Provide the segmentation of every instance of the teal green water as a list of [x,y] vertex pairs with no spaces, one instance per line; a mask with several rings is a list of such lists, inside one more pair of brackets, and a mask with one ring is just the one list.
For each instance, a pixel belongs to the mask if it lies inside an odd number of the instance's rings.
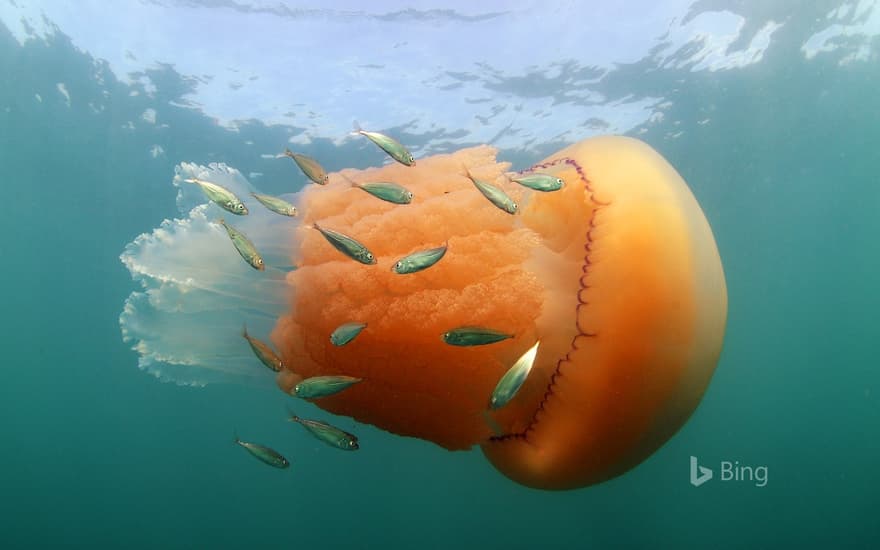
[[[245,123],[237,133],[220,128],[197,111],[166,104],[185,93],[187,84],[168,67],[151,75],[159,90],[154,97],[131,96],[128,85],[108,81],[107,110],[94,114],[88,107],[104,90],[91,78],[93,61],[63,38],[21,46],[0,26],[0,169],[2,173],[2,382],[0,386],[0,544],[4,547],[313,547],[326,546],[446,548],[453,546],[506,548],[634,546],[709,547],[772,547],[878,546],[880,375],[877,358],[880,257],[880,179],[877,171],[880,119],[875,39],[871,62],[841,64],[834,54],[806,61],[786,26],[760,64],[725,72],[647,71],[640,65],[624,66],[605,87],[610,96],[622,89],[673,101],[665,120],[638,135],[666,156],[690,184],[713,227],[727,275],[730,306],[727,337],[721,362],[700,407],[680,433],[637,469],[599,486],[557,494],[518,487],[494,471],[477,452],[451,454],[430,444],[357,426],[362,448],[356,453],[335,452],[309,440],[284,421],[285,396],[276,391],[224,385],[193,389],[160,382],[136,369],[137,356],[121,341],[117,314],[134,284],[117,257],[127,242],[176,212],[169,182],[177,161],[226,162],[244,172],[259,171],[281,191],[282,169],[252,153],[275,149],[288,138],[283,128]],[[716,479],[698,488],[687,482],[690,455],[715,468],[723,459],[768,468],[767,485]],[[266,468],[232,445],[233,428],[245,439],[274,445],[293,461],[289,471]],[[327,169],[368,165],[365,149],[318,142],[307,152],[328,159]],[[122,125],[157,104],[173,130],[152,126],[128,130]],[[549,143],[545,150],[505,155],[523,166],[559,146]],[[53,91],[60,80],[77,99],[69,108]],[[160,141],[166,153],[154,159],[148,150]]]

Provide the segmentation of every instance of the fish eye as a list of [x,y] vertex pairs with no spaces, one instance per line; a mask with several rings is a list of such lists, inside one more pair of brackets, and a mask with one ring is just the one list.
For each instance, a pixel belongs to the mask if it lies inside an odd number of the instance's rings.
[[412,199],[413,197],[413,193],[411,192],[407,192],[407,195],[406,193],[407,198]]
[[396,268],[399,269],[403,268],[403,263],[400,261],[399,260],[396,264]]
[[262,258],[259,258],[258,257],[257,262],[259,265],[263,265],[263,263],[264,263]]
[[515,203],[512,203],[512,208],[515,212],[518,208],[518,207],[517,203],[513,202]]
[[366,254],[367,259],[372,260],[373,258],[373,257],[372,253],[369,253],[368,251],[367,256]]

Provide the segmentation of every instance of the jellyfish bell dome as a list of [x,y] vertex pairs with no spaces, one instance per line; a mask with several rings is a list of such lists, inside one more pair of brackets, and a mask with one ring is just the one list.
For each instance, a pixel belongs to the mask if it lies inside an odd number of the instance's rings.
[[[479,447],[499,472],[524,485],[546,489],[572,489],[601,482],[635,467],[670,438],[696,408],[715,368],[722,345],[727,309],[725,280],[709,224],[684,181],[658,153],[637,139],[599,136],[571,145],[523,172],[559,177],[565,184],[553,192],[535,191],[511,182],[510,164],[497,162],[495,149],[485,145],[421,159],[413,166],[395,165],[330,174],[327,186],[310,185],[288,198],[299,210],[299,218],[283,217],[261,208],[248,194],[254,190],[238,171],[223,165],[180,165],[175,176],[183,216],[130,243],[121,257],[143,288],[130,296],[120,319],[125,337],[138,350],[142,367],[166,379],[192,384],[237,380],[261,382],[274,375],[261,367],[239,334],[242,326],[271,340],[285,365],[274,380],[287,394],[306,377],[344,375],[362,380],[344,391],[313,401],[320,407],[397,434],[425,439],[451,450]],[[181,181],[194,176],[222,185],[243,199],[250,213],[231,220],[265,256],[266,272],[256,272],[243,262],[212,218],[223,212]],[[541,341],[529,375],[507,405],[495,411],[488,406],[494,387],[519,357]],[[488,327],[511,337],[480,346],[451,346],[442,335],[458,327]],[[375,259],[371,265],[352,260],[315,229],[316,225],[356,239]],[[393,182],[413,192],[411,203],[393,204],[363,192],[351,183]],[[400,275],[391,268],[403,257],[445,245],[443,258],[421,271]],[[514,215],[491,203],[476,187],[470,176],[500,188],[518,205]],[[346,323],[364,326],[346,345],[334,345],[329,335]]]

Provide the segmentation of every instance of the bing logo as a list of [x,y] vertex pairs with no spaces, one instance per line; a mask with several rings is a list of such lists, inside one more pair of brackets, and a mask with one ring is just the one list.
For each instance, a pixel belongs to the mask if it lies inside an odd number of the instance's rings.
[[[750,481],[754,482],[756,487],[763,487],[767,485],[768,479],[768,466],[760,466],[757,467],[742,465],[738,462],[722,461],[719,468],[720,474],[719,481]],[[714,474],[713,470],[707,467],[699,465],[697,457],[690,455],[690,482],[693,486],[698,487],[711,480]]]
[[690,482],[693,486],[698,487],[713,478],[713,471],[707,467],[699,466],[697,457],[693,456],[690,456]]

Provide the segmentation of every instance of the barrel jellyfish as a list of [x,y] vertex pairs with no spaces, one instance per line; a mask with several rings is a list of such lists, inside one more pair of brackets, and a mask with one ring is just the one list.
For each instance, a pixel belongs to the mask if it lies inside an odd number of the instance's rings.
[[[174,178],[182,215],[129,244],[121,258],[143,289],[130,294],[120,318],[123,335],[140,355],[139,366],[167,380],[196,385],[235,379],[258,384],[269,378],[288,394],[303,377],[340,374],[364,379],[343,392],[313,401],[321,408],[400,435],[422,438],[452,451],[478,446],[495,468],[516,482],[540,489],[576,489],[615,477],[638,465],[674,435],[695,410],[711,378],[721,350],[726,321],[727,293],[721,262],[709,224],[687,185],[671,165],[644,142],[624,137],[599,137],[577,142],[524,171],[556,175],[566,182],[559,191],[542,193],[511,183],[509,164],[496,161],[496,150],[486,145],[421,159],[412,168],[398,164],[331,174],[327,186],[310,184],[288,198],[300,210],[297,218],[282,217],[263,208],[249,195],[255,189],[238,171],[225,165],[179,164]],[[542,342],[530,374],[508,406],[492,411],[487,404],[498,379],[536,341]],[[196,187],[182,182],[191,176],[218,183],[244,199],[251,214],[232,217],[204,199]],[[489,345],[466,347],[447,345],[440,336],[454,327],[487,326],[515,336]],[[241,260],[215,219],[225,216],[262,251],[267,268],[257,272]],[[371,250],[377,262],[369,266],[342,255],[314,227],[315,223],[356,238]],[[261,366],[240,334],[245,323],[250,333],[271,341],[284,361],[277,375]],[[399,275],[390,268],[406,254],[446,244],[443,260],[417,273]],[[351,184],[388,180],[408,187],[414,196],[410,204],[385,203]],[[466,172],[505,189],[519,203],[514,216],[487,202],[467,177]],[[361,322],[367,326],[349,345],[333,346],[328,335],[345,322]],[[291,182],[301,176],[291,162]]]

